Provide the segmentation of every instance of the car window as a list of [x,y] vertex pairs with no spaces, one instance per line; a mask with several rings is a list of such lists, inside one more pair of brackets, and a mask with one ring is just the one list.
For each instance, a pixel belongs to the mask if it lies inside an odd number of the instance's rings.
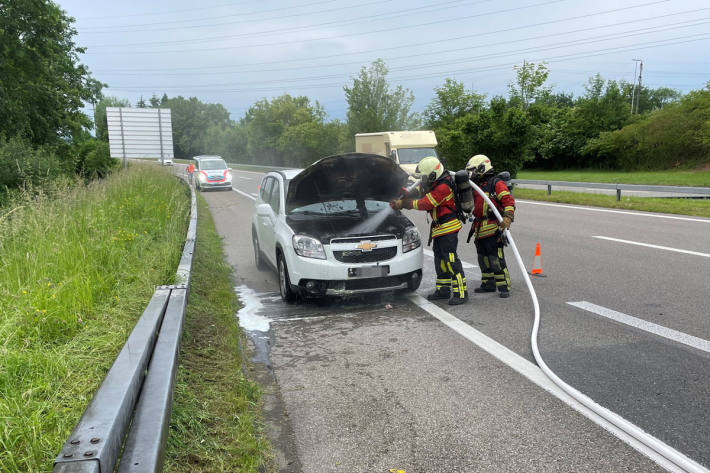
[[208,160],[201,161],[200,166],[201,170],[221,170],[227,168],[226,164],[224,160],[218,159],[214,159]]
[[263,182],[261,187],[260,196],[262,201],[264,202],[268,202],[270,192],[274,179],[271,177],[266,177]]
[[278,214],[280,209],[280,186],[278,180],[273,179],[274,183],[273,187],[271,191],[270,204],[275,213]]

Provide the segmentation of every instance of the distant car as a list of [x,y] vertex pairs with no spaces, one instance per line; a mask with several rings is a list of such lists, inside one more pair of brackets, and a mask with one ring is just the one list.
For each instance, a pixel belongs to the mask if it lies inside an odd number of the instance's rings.
[[162,162],[162,165],[167,166],[165,165],[173,166],[173,160],[169,158],[164,158]]
[[202,155],[193,158],[195,165],[195,182],[198,190],[201,191],[212,188],[215,189],[223,189],[230,190],[232,187],[232,169],[228,167],[226,163],[220,156]]
[[352,153],[324,158],[303,170],[274,171],[267,173],[261,182],[252,223],[252,238],[256,265],[260,270],[269,265],[278,271],[280,295],[284,301],[292,301],[299,295],[307,297],[345,296],[388,291],[412,291],[418,288],[422,278],[423,252],[419,231],[407,217],[390,209],[389,202],[407,181],[408,174],[389,158],[370,154]]

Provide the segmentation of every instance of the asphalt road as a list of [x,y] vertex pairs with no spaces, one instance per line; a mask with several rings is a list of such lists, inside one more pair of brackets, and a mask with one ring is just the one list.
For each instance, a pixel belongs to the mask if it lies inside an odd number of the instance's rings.
[[[416,299],[392,296],[342,303],[285,305],[278,299],[276,273],[254,268],[249,226],[261,173],[235,171],[234,192],[204,192],[247,309],[239,315],[245,323],[270,323],[268,331],[250,333],[266,369],[261,376],[270,394],[266,401],[270,432],[282,471],[386,472],[403,468],[407,473],[493,471],[658,471],[660,466],[547,391],[431,315]],[[603,405],[704,466],[710,467],[710,322],[707,299],[710,286],[710,220],[606,210],[520,201],[512,233],[527,266],[531,263],[536,242],[541,242],[544,278],[533,278],[542,313],[539,344],[544,360],[561,378]],[[503,301],[494,294],[475,295],[467,305],[452,308],[439,304],[444,310],[526,360],[533,361],[529,340],[533,308],[519,269],[508,248],[508,259],[513,285],[512,298]],[[476,265],[475,251],[461,232],[459,254],[464,261]],[[425,258],[425,275],[420,294],[427,294],[434,282],[432,258]],[[429,233],[425,215],[413,211],[408,214],[424,234]],[[475,287],[480,276],[478,268],[467,265],[468,287]],[[608,318],[635,317],[637,326]]]

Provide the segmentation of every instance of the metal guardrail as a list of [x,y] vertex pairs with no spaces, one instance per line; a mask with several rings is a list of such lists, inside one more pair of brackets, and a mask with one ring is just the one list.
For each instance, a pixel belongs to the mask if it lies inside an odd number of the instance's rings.
[[119,473],[150,473],[161,472],[172,407],[172,399],[181,337],[190,284],[190,278],[197,226],[197,206],[194,188],[191,187],[191,215],[182,256],[177,271],[176,285],[157,287],[151,299],[96,393],[55,460],[53,473],[113,473],[120,455]]
[[704,187],[674,186],[663,186],[605,183],[574,182],[542,180],[530,180],[512,179],[513,184],[523,184],[547,186],[547,194],[551,195],[553,185],[561,187],[577,187],[597,189],[607,189],[616,190],[617,202],[621,199],[622,190],[633,191],[640,191],[666,193],[675,193],[702,196],[705,198],[710,198],[710,188]]
[[230,166],[235,166],[249,168],[257,169],[280,170],[296,169],[300,169],[300,168],[285,166],[278,166],[256,165],[248,164],[232,163],[226,163]]

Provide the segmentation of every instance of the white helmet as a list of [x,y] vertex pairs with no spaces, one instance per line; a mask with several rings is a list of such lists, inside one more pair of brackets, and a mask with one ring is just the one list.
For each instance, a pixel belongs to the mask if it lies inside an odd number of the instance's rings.
[[493,174],[493,167],[489,158],[481,153],[470,158],[466,166],[466,171],[468,171],[470,176],[473,180],[479,180],[485,176]]
[[414,176],[423,180],[421,181],[431,184],[440,178],[444,171],[444,167],[440,161],[435,156],[429,156],[420,160],[414,172]]

